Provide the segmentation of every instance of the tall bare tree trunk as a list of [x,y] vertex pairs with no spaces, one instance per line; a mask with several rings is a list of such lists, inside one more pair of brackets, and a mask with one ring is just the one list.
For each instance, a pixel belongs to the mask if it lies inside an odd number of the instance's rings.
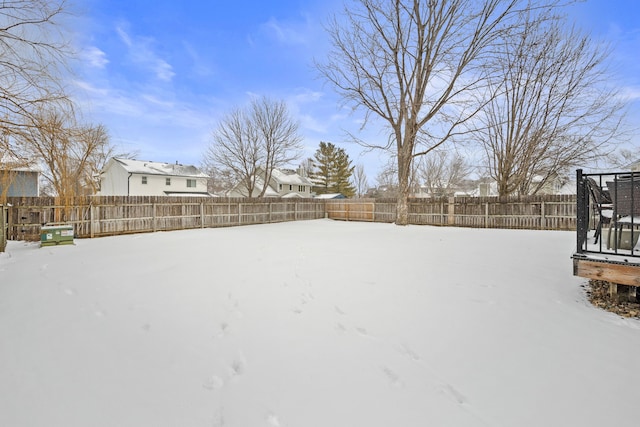
[[398,151],[398,174],[399,186],[397,200],[397,210],[396,225],[408,225],[409,214],[408,199],[410,193],[410,180],[412,160],[411,152],[407,152],[407,144]]

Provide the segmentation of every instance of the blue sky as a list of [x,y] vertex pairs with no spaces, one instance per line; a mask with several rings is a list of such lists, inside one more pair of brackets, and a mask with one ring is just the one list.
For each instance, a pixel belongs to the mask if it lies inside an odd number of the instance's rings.
[[[138,150],[138,159],[198,164],[219,118],[235,106],[245,105],[253,94],[287,101],[291,113],[300,120],[305,149],[304,157],[311,157],[321,141],[329,141],[345,148],[354,162],[364,164],[371,184],[386,158],[382,152],[367,153],[355,144],[345,142],[343,129],[357,129],[358,118],[340,106],[340,101],[330,88],[323,85],[312,65],[314,57],[321,59],[328,46],[322,23],[330,13],[340,11],[342,0],[223,1],[219,0],[87,0],[76,3],[76,16],[73,20],[76,46],[81,53],[73,83],[88,121],[104,124],[109,130],[114,144],[127,151]],[[571,19],[595,37],[613,43],[612,68],[625,94],[632,98],[630,121],[640,129],[640,3],[635,0],[588,0],[570,7]],[[386,138],[376,129],[367,129],[368,138]],[[640,138],[635,137],[635,147],[640,149]]]

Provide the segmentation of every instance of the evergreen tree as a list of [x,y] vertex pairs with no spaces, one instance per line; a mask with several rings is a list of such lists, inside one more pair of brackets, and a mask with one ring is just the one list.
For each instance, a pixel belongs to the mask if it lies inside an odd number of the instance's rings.
[[340,148],[329,142],[320,142],[320,145],[314,156],[313,163],[313,169],[310,176],[314,184],[314,190],[317,194],[340,193],[347,197],[352,197],[355,193],[355,189],[351,181],[351,177],[355,168],[351,163],[348,155],[343,148]]

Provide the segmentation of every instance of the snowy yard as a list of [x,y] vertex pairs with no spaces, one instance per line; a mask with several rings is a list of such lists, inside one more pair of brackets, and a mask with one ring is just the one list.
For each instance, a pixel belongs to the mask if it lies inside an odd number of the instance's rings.
[[318,221],[133,235],[79,241],[73,246],[40,248],[38,244],[11,241],[0,259],[0,426],[41,427],[287,426],[314,427],[637,426],[640,397],[640,323],[590,307],[581,287],[587,280],[572,276],[573,232],[490,230]]

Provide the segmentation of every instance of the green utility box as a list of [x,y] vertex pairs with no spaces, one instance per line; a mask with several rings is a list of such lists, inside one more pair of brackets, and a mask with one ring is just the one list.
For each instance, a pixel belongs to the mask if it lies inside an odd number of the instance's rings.
[[69,225],[49,225],[47,226],[41,226],[41,246],[51,246],[69,244],[74,244],[74,231],[73,226]]

